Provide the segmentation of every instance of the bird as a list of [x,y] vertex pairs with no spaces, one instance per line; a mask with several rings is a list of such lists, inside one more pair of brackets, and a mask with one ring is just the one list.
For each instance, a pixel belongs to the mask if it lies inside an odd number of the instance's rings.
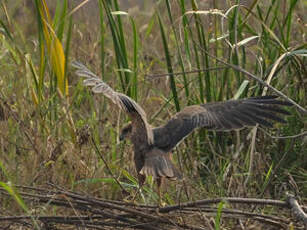
[[278,96],[273,95],[253,97],[219,102],[212,102],[204,104],[192,105],[187,106],[172,116],[165,124],[158,127],[154,127],[149,124],[144,110],[135,100],[124,94],[114,90],[100,78],[81,63],[73,60],[72,65],[76,70],[77,75],[84,78],[83,83],[85,86],[92,87],[93,93],[101,93],[108,98],[129,116],[131,121],[121,130],[120,136],[120,140],[130,139],[133,145],[134,153],[134,160],[139,186],[140,189],[145,181],[147,176],[152,176],[156,182],[159,199],[159,203],[161,203],[161,185],[164,179],[175,180],[182,179],[182,174],[173,163],[172,158],[172,150],[185,138],[196,129],[201,128],[217,131],[224,131],[237,130],[246,127],[256,126],[258,124],[265,127],[273,127],[272,122],[287,123],[281,116],[291,114],[282,107],[287,106],[293,105],[286,101],[278,100]]

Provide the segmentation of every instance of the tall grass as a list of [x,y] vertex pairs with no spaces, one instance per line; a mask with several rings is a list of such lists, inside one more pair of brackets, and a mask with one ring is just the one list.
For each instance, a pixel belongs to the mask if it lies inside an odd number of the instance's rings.
[[[70,70],[69,63],[71,59],[88,60],[85,64],[99,75],[115,89],[127,94],[143,105],[149,117],[154,118],[153,125],[163,124],[171,115],[189,105],[272,93],[256,81],[249,79],[241,70],[249,72],[282,92],[302,106],[306,108],[306,42],[302,33],[304,26],[298,22],[297,13],[304,10],[303,4],[298,1],[253,1],[251,5],[240,5],[240,1],[231,1],[226,4],[213,0],[215,11],[210,4],[194,0],[160,1],[149,14],[136,14],[122,10],[120,1],[98,1],[97,6],[99,17],[94,19],[97,24],[85,25],[80,12],[85,7],[69,6],[69,1],[56,1],[54,10],[44,1],[34,0],[36,16],[31,19],[38,25],[35,33],[27,34],[26,28],[18,28],[20,21],[12,16],[14,8],[0,18],[0,85],[1,89],[0,102],[9,118],[0,122],[1,162],[8,172],[0,175],[0,181],[7,181],[8,174],[13,183],[42,185],[49,178],[68,188],[86,191],[99,196],[117,199],[122,198],[121,187],[132,193],[137,188],[131,146],[128,142],[118,143],[118,132],[127,118],[109,101],[85,90]],[[260,129],[253,140],[250,129],[234,132],[222,133],[199,130],[186,139],[174,152],[181,169],[189,180],[170,185],[163,199],[168,203],[222,195],[242,195],[259,196],[265,194],[283,197],[282,191],[276,192],[276,188],[288,181],[290,176],[298,186],[290,187],[300,194],[306,194],[306,145],[301,138],[291,139],[273,139]],[[290,109],[293,115],[289,117],[287,125],[278,125],[270,132],[270,136],[290,136],[303,132],[306,128],[303,116],[294,109]],[[157,200],[151,177],[139,199],[151,203]],[[90,128],[89,133],[93,138],[92,142],[83,137],[81,132],[87,124]],[[163,72],[169,76],[165,79],[156,77],[144,78],[146,74],[154,75]],[[257,176],[243,187],[248,171]],[[2,10],[13,5],[2,2]],[[208,69],[221,66],[226,68],[215,70]],[[224,66],[218,59],[230,64]],[[91,14],[85,11],[87,19]],[[220,224],[220,216],[215,219]],[[18,37],[30,37],[23,40]]]

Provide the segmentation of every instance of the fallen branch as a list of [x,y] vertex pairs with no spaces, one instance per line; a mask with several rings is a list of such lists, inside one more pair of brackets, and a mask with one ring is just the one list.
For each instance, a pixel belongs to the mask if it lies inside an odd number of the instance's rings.
[[179,209],[180,209],[188,207],[194,207],[211,204],[216,204],[222,202],[222,201],[230,203],[244,204],[248,204],[269,205],[278,206],[280,207],[287,208],[288,206],[287,202],[278,200],[265,199],[247,198],[240,198],[232,197],[228,198],[227,197],[223,198],[219,198],[209,199],[200,200],[192,202],[182,203],[178,205],[164,207],[159,209],[160,213],[165,213]]
[[[208,206],[224,202],[228,205],[222,209],[222,219],[230,218],[235,219],[250,219],[268,226],[278,227],[280,229],[287,229],[290,223],[296,222],[288,218],[281,217],[279,213],[269,215],[239,209],[229,208],[230,204],[243,204],[240,209],[246,209],[251,205],[273,206],[280,208],[291,210],[296,218],[306,224],[306,215],[300,207],[294,197],[290,197],[287,201],[264,199],[227,197],[201,200],[164,207],[145,205],[140,205],[119,201],[100,199],[66,190],[55,185],[49,184],[50,188],[46,189],[26,186],[14,186],[18,191],[19,195],[31,205],[31,210],[35,210],[36,204],[40,204],[51,205],[64,208],[65,216],[28,215],[20,216],[4,216],[0,217],[0,222],[7,224],[29,226],[29,230],[33,227],[31,224],[33,220],[41,222],[44,225],[57,224],[62,225],[81,226],[93,229],[117,228],[134,229],[148,229],[152,230],[176,228],[177,229],[193,229],[202,230],[208,228],[208,222],[199,222],[199,218],[215,216],[218,211],[216,207]],[[0,195],[11,196],[6,190],[0,188]],[[302,224],[295,223],[295,229],[303,229]],[[199,226],[192,225],[198,223]]]
[[291,208],[292,212],[296,217],[296,218],[300,220],[307,226],[307,215],[299,205],[297,201],[294,196],[295,195],[289,194],[287,194],[287,201],[289,205]]

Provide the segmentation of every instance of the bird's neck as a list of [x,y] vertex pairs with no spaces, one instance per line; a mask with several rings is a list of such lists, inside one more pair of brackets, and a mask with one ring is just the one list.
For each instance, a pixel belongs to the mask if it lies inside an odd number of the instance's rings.
[[145,131],[138,129],[133,129],[131,137],[131,141],[134,147],[134,151],[135,153],[137,152],[143,155],[144,154],[147,152],[150,147],[150,144],[149,146],[148,141],[146,133],[143,132]]
[[133,122],[132,125],[132,132],[130,138],[132,143],[133,143],[135,151],[136,149],[138,150],[145,149],[149,147],[147,133],[146,129],[143,122]]
[[148,148],[149,146],[148,141],[146,135],[142,134],[143,135],[132,135],[131,140],[132,144],[133,142],[134,148],[135,150],[139,150]]

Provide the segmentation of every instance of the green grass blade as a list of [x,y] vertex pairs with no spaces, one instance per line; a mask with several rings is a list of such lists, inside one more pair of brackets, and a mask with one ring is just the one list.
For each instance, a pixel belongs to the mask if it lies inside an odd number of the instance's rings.
[[99,6],[99,10],[100,28],[100,57],[101,61],[100,66],[102,78],[104,81],[105,73],[105,39],[106,33],[105,29],[104,20],[103,6],[102,1],[98,1]]
[[21,197],[20,196],[13,188],[13,187],[8,184],[1,181],[0,182],[0,186],[4,188],[15,200],[22,209],[26,212],[28,212],[28,208]]
[[14,40],[12,35],[5,24],[2,20],[0,20],[0,24],[3,29],[5,32],[5,33],[12,42]]
[[220,230],[221,228],[221,223],[222,211],[225,204],[224,200],[223,202],[222,200],[218,205],[217,211],[215,219],[215,230]]
[[[68,83],[67,75],[69,60],[70,47],[72,35],[72,16],[70,16],[69,19],[68,29],[66,38],[65,53],[65,59],[64,72],[65,70],[64,75],[64,84]],[[66,85],[64,85],[64,88],[66,88]]]
[[285,46],[288,47],[290,38],[291,28],[293,16],[293,12],[296,5],[298,1],[296,0],[291,0],[290,3],[289,9],[285,19],[285,21],[284,25],[286,25],[286,35],[285,44],[286,42]]
[[138,73],[137,67],[138,69],[138,52],[140,44],[137,32],[136,26],[133,19],[131,18],[130,17],[130,22],[132,26],[133,32],[133,75],[132,86],[132,90],[131,94],[133,98],[137,101],[138,90],[137,71]]
[[[189,102],[190,100],[189,93],[189,88],[187,78],[185,73],[185,69],[183,61],[183,58],[181,50],[181,44],[179,43],[179,39],[177,35],[176,30],[174,23],[172,14],[171,7],[169,0],[167,0],[166,3],[168,15],[170,20],[171,26],[175,40],[175,43],[179,60],[178,59],[180,67],[183,74],[182,75],[184,82],[185,95]],[[190,103],[188,102],[188,103],[189,105]]]
[[175,81],[173,74],[173,70],[171,60],[167,42],[165,33],[163,25],[160,17],[159,14],[157,16],[158,18],[160,30],[161,35],[163,44],[164,52],[167,64],[168,73],[172,74],[169,77],[171,90],[173,95],[173,99],[175,104],[176,111],[180,111],[180,106],[178,97],[177,92]]
[[[206,101],[208,102],[212,101],[212,98],[210,73],[211,72],[207,71],[204,73],[205,79],[205,85],[206,87],[203,86],[203,82],[202,75],[199,75],[199,91],[200,99],[203,104],[204,101],[204,97],[203,92],[205,88],[206,96]],[[195,21],[195,25],[197,34],[198,44],[195,44],[195,52],[197,52],[199,46],[203,48],[204,50],[208,50],[205,33],[204,34],[204,29],[201,23],[200,24],[201,20],[198,14],[194,13],[193,14]],[[200,55],[201,59],[199,60],[200,66],[201,64],[201,69],[208,68],[209,68],[209,58],[207,54],[203,52],[202,51]],[[191,0],[192,4],[192,7],[193,11],[198,11],[198,7],[195,1]]]
[[[128,62],[127,52],[126,51],[125,38],[120,17],[122,16],[122,14],[118,15],[115,15],[115,16],[117,20],[115,21],[114,17],[112,14],[112,8],[111,4],[104,1],[102,1],[110,26],[110,30],[112,35],[112,39],[116,58],[117,65],[119,70],[124,69],[129,69]],[[130,82],[130,73],[126,71],[123,72],[118,70],[122,89],[129,97],[131,95]],[[115,5],[115,10],[119,12],[117,1],[114,1]]]
[[[58,9],[59,12],[58,19],[54,19],[58,21],[55,24],[55,25],[57,29],[57,36],[61,42],[63,37],[65,26],[65,19],[67,14],[68,4],[68,0],[63,0],[65,1],[60,0],[57,4],[58,7],[58,5],[60,6],[61,4],[61,9]],[[70,17],[71,19],[71,16]]]

